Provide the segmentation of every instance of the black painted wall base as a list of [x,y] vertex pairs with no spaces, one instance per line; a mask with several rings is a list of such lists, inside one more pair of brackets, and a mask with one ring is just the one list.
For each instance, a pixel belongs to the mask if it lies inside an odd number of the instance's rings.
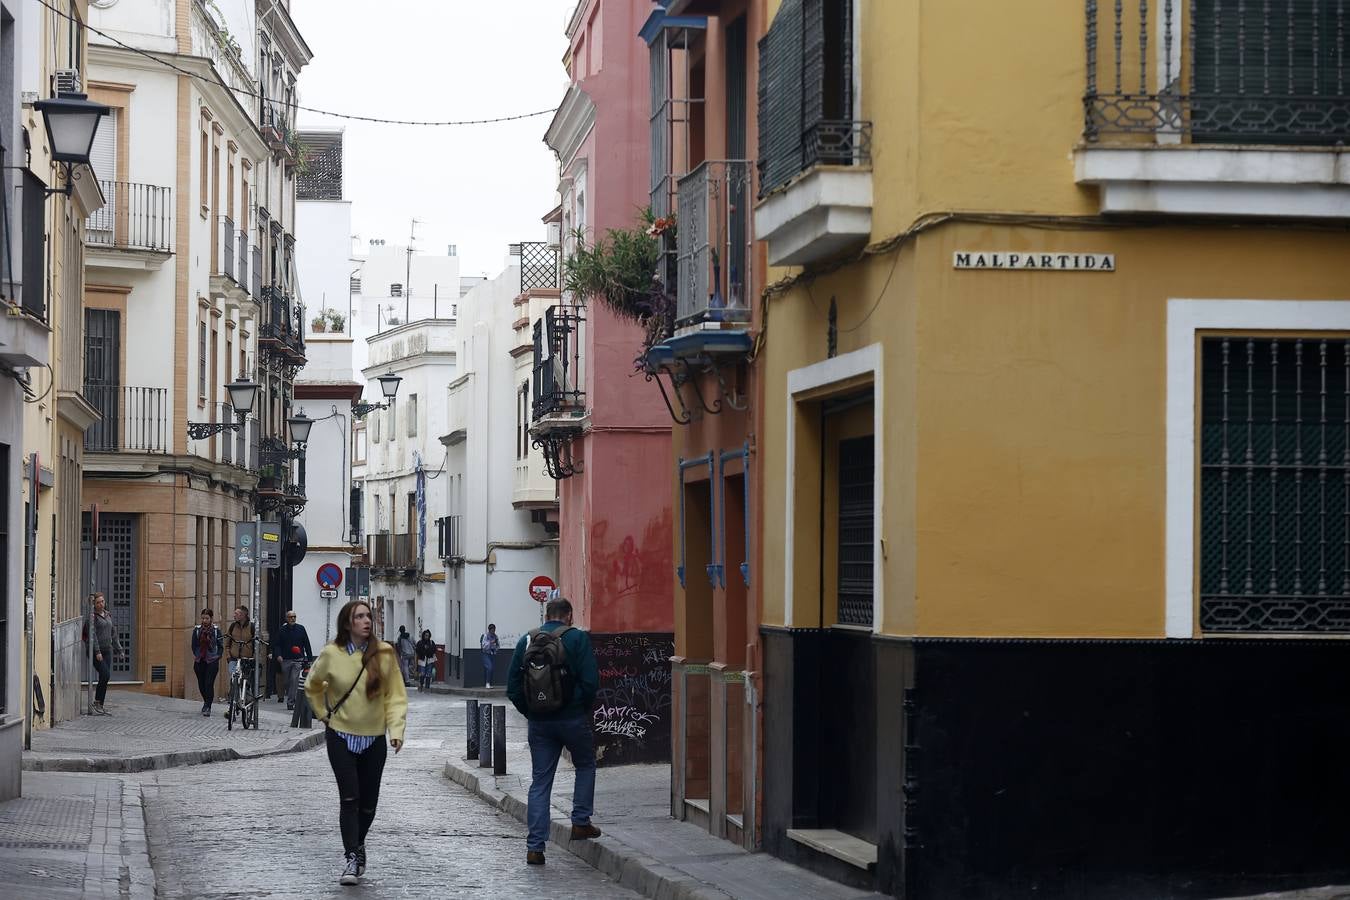
[[[877,843],[879,860],[871,885],[892,895],[919,898],[1005,897],[1200,898],[1350,882],[1350,643],[1335,641],[999,641],[870,639],[870,665],[841,664],[837,633],[765,628],[764,847],[774,854],[839,877],[818,855],[786,839],[788,827],[837,828]],[[861,692],[876,711],[871,727],[839,732],[840,707]],[[875,822],[828,799],[868,783],[875,790]]]

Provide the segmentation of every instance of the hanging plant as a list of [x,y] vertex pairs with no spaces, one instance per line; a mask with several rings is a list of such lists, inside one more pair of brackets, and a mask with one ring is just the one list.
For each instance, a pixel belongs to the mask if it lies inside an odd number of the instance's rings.
[[588,245],[583,230],[574,231],[574,250],[564,263],[564,288],[576,296],[601,303],[621,319],[637,323],[645,331],[641,351],[635,361],[637,369],[644,369],[646,352],[673,333],[676,303],[659,278],[662,255],[659,236],[674,229],[674,215],[657,220],[648,207],[643,211],[639,225],[630,229],[611,229],[593,244]]

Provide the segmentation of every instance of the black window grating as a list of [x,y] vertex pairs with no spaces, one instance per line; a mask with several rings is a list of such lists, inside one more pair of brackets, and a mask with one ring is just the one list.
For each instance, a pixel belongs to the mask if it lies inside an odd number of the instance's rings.
[[[130,515],[105,513],[99,516],[99,532],[100,556],[110,544],[111,556],[107,572],[108,584],[99,583],[98,589],[104,591],[106,603],[113,622],[115,633],[123,652],[114,658],[112,670],[114,676],[129,677],[134,668],[136,647],[133,637],[135,590],[134,517]],[[86,546],[90,545],[90,518],[87,513],[82,516],[81,541]]]
[[1200,465],[1201,469],[1200,624],[1206,632],[1350,632],[1350,342],[1344,338],[1272,338],[1216,337],[1202,341]]
[[155,665],[151,667],[151,677],[150,679],[152,683],[163,683],[167,681],[167,673],[166,666],[162,665]]
[[873,622],[874,500],[874,439],[871,435],[840,441],[838,469],[838,624],[871,627]]

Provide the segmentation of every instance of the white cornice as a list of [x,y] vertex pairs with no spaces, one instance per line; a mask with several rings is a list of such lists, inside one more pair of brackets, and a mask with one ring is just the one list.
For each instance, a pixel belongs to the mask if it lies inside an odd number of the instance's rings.
[[[223,80],[210,61],[201,57],[171,53],[154,53],[165,61],[197,77],[192,79],[194,86],[206,99],[216,114],[239,140],[245,155],[258,159],[270,157],[270,151],[260,135],[257,124],[233,92],[223,84]],[[157,73],[169,77],[179,77],[179,73],[142,55],[121,48],[90,45],[91,74],[97,71],[94,67],[100,64]]]
[[583,89],[573,83],[561,102],[545,134],[544,141],[558,156],[560,162],[564,168],[568,166],[585,138],[594,126],[596,111],[593,101]]

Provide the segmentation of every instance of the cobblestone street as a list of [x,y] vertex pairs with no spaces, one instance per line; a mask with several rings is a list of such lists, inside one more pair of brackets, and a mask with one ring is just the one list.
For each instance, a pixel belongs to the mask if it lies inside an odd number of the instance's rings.
[[[323,748],[306,752],[169,770],[127,777],[144,787],[148,839],[160,898],[307,898],[358,894],[337,884],[342,855],[337,823],[337,794]],[[408,743],[399,755],[390,753],[377,815],[368,844],[371,862],[359,894],[366,897],[637,897],[566,852],[551,847],[545,868],[525,866],[524,826],[443,778],[447,754],[463,752],[462,705],[443,696],[410,695]]]

